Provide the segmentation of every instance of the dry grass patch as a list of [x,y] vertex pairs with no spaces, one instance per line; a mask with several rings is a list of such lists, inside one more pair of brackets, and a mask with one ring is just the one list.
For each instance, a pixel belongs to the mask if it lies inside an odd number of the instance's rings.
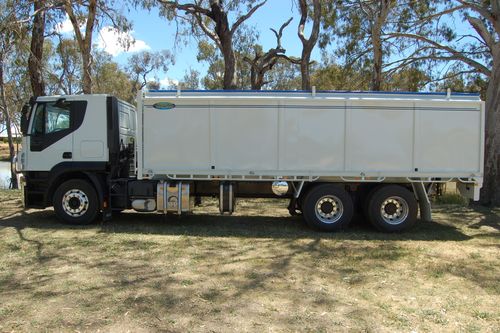
[[126,331],[195,331],[308,331],[315,332],[350,331],[499,331],[500,211],[450,206],[438,206],[433,223],[419,223],[415,229],[403,234],[384,234],[376,232],[359,220],[346,232],[330,234],[312,232],[296,217],[289,217],[283,202],[270,200],[241,200],[235,216],[218,216],[214,202],[205,201],[192,216],[177,217],[130,213],[116,215],[112,222],[83,227],[72,227],[59,224],[51,210],[22,212],[18,193],[2,191],[0,198],[0,331]]

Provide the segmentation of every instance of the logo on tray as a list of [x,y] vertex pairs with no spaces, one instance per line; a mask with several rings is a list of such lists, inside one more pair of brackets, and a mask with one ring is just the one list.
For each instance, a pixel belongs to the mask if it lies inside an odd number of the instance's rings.
[[170,110],[175,108],[176,106],[175,104],[168,102],[160,102],[153,104],[153,106],[155,109],[162,110]]

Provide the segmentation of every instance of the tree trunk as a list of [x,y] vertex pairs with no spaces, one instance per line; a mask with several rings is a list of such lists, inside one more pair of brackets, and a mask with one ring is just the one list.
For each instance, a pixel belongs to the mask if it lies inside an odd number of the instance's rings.
[[236,59],[232,45],[232,36],[230,37],[224,37],[226,38],[223,42],[221,39],[221,43],[223,46],[224,67],[223,88],[225,90],[232,90],[237,89],[236,61]]
[[311,50],[308,48],[304,48],[302,54],[300,64],[301,75],[302,81],[302,90],[311,90],[311,83],[310,66]]
[[380,0],[376,5],[376,7],[369,12],[375,13],[374,16],[371,29],[371,35],[373,51],[373,65],[372,74],[371,91],[381,91],[383,79],[382,75],[383,63],[383,48],[381,36],[391,8],[396,3],[392,0]]
[[86,48],[85,47],[82,51],[83,76],[82,81],[82,92],[85,94],[91,94],[92,92],[92,76],[91,59],[90,50],[86,50]]
[[89,0],[88,5],[88,11],[86,19],[85,35],[83,37],[77,15],[74,13],[71,0],[66,0],[64,3],[65,10],[72,24],[75,35],[80,51],[82,58],[82,67],[83,71],[82,86],[82,90],[84,94],[92,94],[92,55],[91,57],[93,31],[96,18],[97,8],[97,0]]
[[300,64],[302,81],[302,90],[311,90],[310,63],[311,54],[317,42],[319,36],[321,19],[321,0],[312,0],[313,4],[313,11],[312,16],[313,24],[309,38],[306,38],[304,34],[309,12],[309,8],[307,0],[299,0],[299,6],[301,17],[298,28],[298,35],[303,45],[302,55],[300,60]]
[[6,99],[5,93],[4,70],[4,54],[0,52],[0,103],[2,104],[2,108],[4,112],[4,116],[6,125],[8,141],[11,171],[11,177],[10,188],[14,189],[18,189],[17,179],[14,167],[13,160],[15,153],[15,149],[11,126],[12,127],[11,119]]
[[371,85],[371,91],[381,91],[382,81],[382,65],[383,57],[382,44],[380,36],[380,30],[377,31],[377,26],[372,33],[373,58],[372,80]]
[[35,15],[33,21],[32,35],[30,51],[30,55],[28,61],[28,67],[33,96],[36,97],[45,95],[45,86],[42,73],[43,50],[45,29],[45,11],[40,10],[43,6],[43,1],[39,0],[34,0],[34,7]]
[[483,187],[481,193],[481,204],[500,206],[500,88],[500,60],[494,61],[491,75],[487,90],[486,103],[486,133],[484,170],[485,174]]

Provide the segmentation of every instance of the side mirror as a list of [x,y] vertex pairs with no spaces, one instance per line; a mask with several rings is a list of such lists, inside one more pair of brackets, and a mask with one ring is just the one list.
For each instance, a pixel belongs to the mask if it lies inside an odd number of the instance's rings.
[[30,111],[31,107],[30,104],[25,104],[22,109],[21,112],[21,116],[20,123],[21,131],[24,136],[26,136],[28,130],[29,118]]

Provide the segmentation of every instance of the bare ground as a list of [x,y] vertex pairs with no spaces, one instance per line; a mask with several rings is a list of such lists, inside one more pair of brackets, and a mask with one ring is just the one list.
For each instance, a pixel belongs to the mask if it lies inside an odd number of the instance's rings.
[[403,234],[384,234],[376,232],[359,218],[348,231],[331,234],[319,233],[309,230],[298,217],[288,217],[284,202],[268,200],[240,201],[237,215],[219,217],[213,202],[206,201],[192,216],[176,217],[129,213],[116,215],[113,221],[86,227],[72,227],[58,223],[51,210],[22,212],[19,192],[2,191],[0,198],[0,331],[47,331],[166,332],[298,331],[323,332],[342,331],[433,332],[437,331],[498,332],[500,328],[500,240],[500,211],[448,205],[436,207],[434,223],[421,222],[412,230]]

